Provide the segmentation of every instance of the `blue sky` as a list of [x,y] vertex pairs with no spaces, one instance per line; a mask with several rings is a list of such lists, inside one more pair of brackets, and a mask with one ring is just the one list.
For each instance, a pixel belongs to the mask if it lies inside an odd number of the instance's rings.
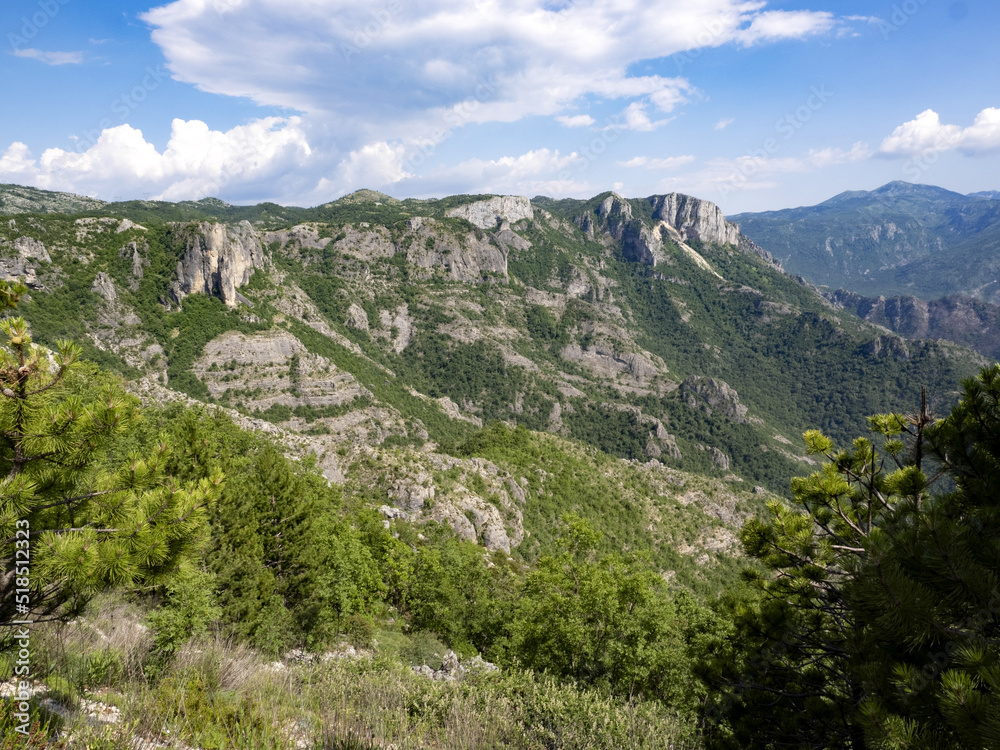
[[313,206],[366,186],[403,198],[486,192],[585,198],[611,188],[630,197],[677,191],[715,201],[728,213],[813,204],[848,189],[871,189],[894,179],[939,185],[962,193],[1000,188],[1000,4],[986,0],[896,0],[892,2],[745,0],[512,0],[375,0],[180,0],[160,5],[127,1],[109,4],[70,0],[7,0],[0,9],[0,76],[6,105],[0,123],[0,180],[115,199],[143,197],[182,200],[214,195],[235,203],[264,201]]

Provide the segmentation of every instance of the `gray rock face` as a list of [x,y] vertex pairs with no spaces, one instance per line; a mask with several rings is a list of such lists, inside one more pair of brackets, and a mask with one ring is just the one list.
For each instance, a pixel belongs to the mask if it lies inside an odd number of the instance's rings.
[[648,200],[653,207],[653,220],[663,221],[678,231],[683,238],[700,240],[707,243],[740,245],[738,226],[727,222],[721,210],[713,203],[678,193],[671,193],[666,195],[651,196]]
[[146,244],[141,252],[137,242],[133,241],[123,246],[119,251],[119,257],[127,260],[130,259],[132,264],[132,279],[129,284],[130,289],[134,291],[138,290],[140,282],[144,275],[144,268],[149,265],[149,261],[143,254],[149,250]]
[[956,296],[930,301],[911,296],[885,297],[867,297],[841,289],[825,295],[836,307],[846,309],[871,322],[885,327],[902,336],[912,339],[946,339],[965,345],[994,360],[1000,359],[1000,306],[972,298]]
[[[421,268],[431,270],[441,267],[452,280],[470,283],[481,283],[484,279],[493,278],[506,282],[508,278],[508,246],[500,239],[493,243],[487,237],[478,237],[471,231],[462,238],[441,230],[435,222],[425,219],[417,229],[413,229],[407,237],[408,245],[405,250],[408,261]],[[500,231],[500,235],[513,233]]]
[[178,239],[185,247],[184,254],[177,266],[177,280],[171,284],[171,295],[176,303],[189,294],[200,292],[218,297],[229,307],[234,307],[239,303],[236,290],[247,283],[254,270],[268,265],[268,261],[258,236],[248,221],[232,226],[216,223],[202,222],[193,226],[177,225]]
[[610,237],[621,242],[624,257],[629,261],[651,265],[668,260],[664,247],[665,238],[677,243],[688,252],[695,253],[683,243],[688,240],[698,240],[717,245],[731,244],[743,252],[756,255],[768,263],[777,266],[770,254],[741,234],[737,226],[727,221],[719,208],[713,203],[678,193],[648,197],[648,201],[653,208],[653,227],[634,216],[631,204],[619,194],[611,193],[592,212],[577,218],[576,222],[583,232],[592,236],[599,227],[605,230]]
[[730,467],[730,460],[728,456],[718,448],[713,446],[697,445],[696,447],[700,450],[707,451],[709,454],[712,461],[724,471],[728,470]]
[[37,277],[37,272],[40,267],[40,262],[52,262],[48,252],[42,243],[30,237],[22,236],[13,241],[14,256],[10,255],[8,240],[0,240],[0,252],[4,257],[0,257],[0,273],[7,282],[14,282],[20,279],[30,288],[38,289],[43,288]]
[[719,413],[737,423],[746,423],[751,421],[748,417],[748,407],[740,403],[739,394],[730,386],[722,380],[700,376],[689,376],[680,385],[680,395],[690,407],[699,409],[709,413]]
[[305,225],[295,225],[291,229],[269,232],[263,236],[263,242],[268,245],[276,241],[282,247],[290,243],[294,243],[303,248],[321,249],[331,242],[331,238],[321,238],[315,226]]
[[648,265],[654,265],[663,259],[662,248],[663,243],[659,233],[638,221],[631,221],[623,229],[621,238],[623,255],[627,260]]
[[349,306],[345,323],[348,327],[363,331],[369,331],[369,321],[368,316],[365,310],[355,303],[353,303]]
[[90,289],[98,294],[108,302],[114,302],[117,298],[117,293],[111,278],[104,272],[99,272],[96,276],[94,281]]
[[[351,375],[340,370],[327,360],[309,352],[299,340],[285,330],[272,330],[248,336],[231,330],[206,343],[202,356],[193,365],[192,370],[204,383],[214,398],[224,398],[228,390],[238,393],[246,408],[265,410],[273,405],[321,407],[343,405],[358,399],[370,399],[372,394]],[[260,391],[261,396],[244,395]]]
[[17,252],[19,257],[26,260],[37,260],[47,262],[51,262],[51,258],[44,245],[39,241],[29,237],[22,236],[16,239],[14,243],[14,247]]
[[482,229],[497,229],[502,221],[515,222],[524,219],[530,219],[534,217],[534,212],[528,198],[521,196],[499,196],[493,198],[468,204],[451,209],[447,212],[447,216],[466,219],[474,225]]
[[407,304],[402,304],[394,311],[383,309],[379,311],[379,322],[383,330],[378,333],[389,340],[391,348],[397,353],[404,351],[412,339],[414,320],[410,315]]
[[862,347],[862,352],[867,355],[877,357],[887,357],[895,359],[909,359],[909,351],[904,341],[897,337],[893,336],[877,336]]

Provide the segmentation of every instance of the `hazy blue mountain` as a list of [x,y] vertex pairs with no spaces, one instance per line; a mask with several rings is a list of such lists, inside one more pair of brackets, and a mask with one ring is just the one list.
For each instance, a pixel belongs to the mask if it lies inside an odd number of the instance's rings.
[[933,186],[892,182],[873,191],[847,191],[815,206],[737,215],[728,217],[739,224],[742,232],[774,255],[787,271],[832,289],[842,288],[868,296],[891,295],[913,295],[927,300],[956,294],[995,303],[1000,302],[1000,202],[994,190],[967,196]]

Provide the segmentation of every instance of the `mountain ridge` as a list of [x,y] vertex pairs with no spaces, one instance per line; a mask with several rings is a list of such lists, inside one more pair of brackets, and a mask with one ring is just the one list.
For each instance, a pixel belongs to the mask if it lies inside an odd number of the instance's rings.
[[1000,200],[989,191],[968,196],[934,186],[918,185],[896,181],[871,191],[847,191],[814,206],[729,216],[742,231],[774,254],[788,270],[824,287],[841,288],[869,297],[910,295],[928,300],[949,296],[971,297],[995,304],[1000,302],[1000,260],[996,259],[1000,244]]

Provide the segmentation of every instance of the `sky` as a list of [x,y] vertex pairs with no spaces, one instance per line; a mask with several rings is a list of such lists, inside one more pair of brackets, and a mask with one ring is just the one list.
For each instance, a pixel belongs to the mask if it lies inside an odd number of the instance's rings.
[[678,191],[715,202],[728,214],[812,205],[845,190],[869,190],[894,180],[937,185],[963,193],[1000,189],[1000,4],[992,0],[644,0],[177,0],[160,5],[132,0],[5,0],[0,9],[0,181],[111,199],[189,200],[212,196],[237,204],[264,202],[316,206],[363,187],[401,198],[480,193],[587,198],[610,189],[631,198]]

